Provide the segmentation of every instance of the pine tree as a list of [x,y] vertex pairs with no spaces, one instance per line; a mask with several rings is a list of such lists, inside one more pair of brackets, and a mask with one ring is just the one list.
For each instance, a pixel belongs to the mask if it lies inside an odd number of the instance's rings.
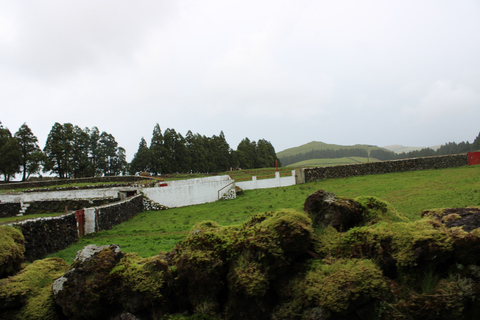
[[15,138],[16,138],[20,146],[21,150],[21,163],[23,175],[21,180],[24,181],[33,173],[38,172],[40,166],[40,162],[43,157],[37,152],[41,152],[38,144],[38,140],[26,123],[24,123],[15,134]]
[[4,180],[9,181],[16,173],[20,172],[21,165],[22,161],[22,153],[21,148],[17,140],[12,135],[9,129],[3,127],[0,121],[0,173],[4,175]]
[[63,125],[57,122],[53,126],[47,138],[47,141],[44,149],[47,159],[44,170],[48,171],[49,170],[55,173],[57,173],[60,178],[68,178],[72,176],[75,163],[73,154],[74,148],[74,139],[73,126],[70,122]]
[[151,170],[153,175],[157,175],[163,173],[164,157],[164,153],[163,136],[158,122],[153,129],[152,137],[150,145],[151,159]]
[[147,143],[143,137],[142,137],[141,141],[140,141],[138,150],[135,154],[130,165],[130,174],[134,175],[141,172],[150,172],[151,156],[150,150],[147,145]]

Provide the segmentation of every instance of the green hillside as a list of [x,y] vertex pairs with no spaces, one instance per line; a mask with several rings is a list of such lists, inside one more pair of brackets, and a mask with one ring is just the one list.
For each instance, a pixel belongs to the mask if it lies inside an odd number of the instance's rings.
[[314,150],[320,150],[333,149],[331,150],[347,149],[360,148],[369,150],[380,149],[384,149],[377,146],[362,144],[358,144],[350,146],[346,146],[334,144],[330,144],[319,141],[313,141],[303,145],[286,149],[277,153],[277,157],[280,158],[307,152]]
[[[318,159],[327,159],[331,160],[337,158],[353,158],[357,157],[368,158],[372,156],[380,159],[384,159],[382,154],[385,153],[394,156],[393,152],[377,146],[362,144],[358,144],[349,146],[345,146],[333,144],[329,144],[317,141],[313,141],[306,144],[296,147],[291,148],[278,152],[277,155],[283,166],[301,166],[312,165],[302,163],[306,161]],[[356,161],[348,161],[345,163],[353,163]],[[373,150],[375,154],[369,155]],[[300,162],[303,164],[297,164]]]
[[342,165],[360,163],[373,162],[380,161],[374,158],[356,157],[341,157],[343,158],[323,159],[311,159],[302,161],[287,165],[286,167],[320,167],[327,166]]

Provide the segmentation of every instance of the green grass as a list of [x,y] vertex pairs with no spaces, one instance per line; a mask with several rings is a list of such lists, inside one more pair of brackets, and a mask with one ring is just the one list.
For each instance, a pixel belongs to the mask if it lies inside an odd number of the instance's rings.
[[84,237],[76,244],[51,256],[63,258],[68,264],[72,262],[76,252],[89,244],[105,245],[114,243],[120,245],[123,252],[136,252],[143,257],[153,256],[160,251],[170,251],[178,241],[182,240],[196,222],[208,220],[215,221],[222,225],[233,225],[243,222],[255,213],[276,210],[282,208],[291,208],[302,211],[304,202],[307,196],[319,189],[325,189],[343,197],[354,198],[361,196],[374,196],[386,201],[411,219],[417,219],[421,211],[434,208],[480,206],[480,166],[467,166],[453,169],[432,170],[332,179],[287,187],[246,191],[236,199],[153,212],[145,212],[124,223],[114,227],[113,229]]
[[318,167],[329,166],[342,165],[360,163],[373,162],[380,161],[374,158],[360,157],[341,157],[343,158],[323,159],[310,159],[287,165],[287,167]]

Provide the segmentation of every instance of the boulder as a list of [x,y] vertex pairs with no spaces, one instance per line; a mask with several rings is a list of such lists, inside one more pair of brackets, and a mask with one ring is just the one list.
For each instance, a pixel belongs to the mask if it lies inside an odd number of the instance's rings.
[[113,269],[124,256],[118,245],[101,246],[89,245],[84,249],[79,251],[72,265],[72,268],[54,282],[52,289],[55,299],[56,304],[61,307],[63,314],[72,319],[87,319],[108,318],[109,315],[113,314],[118,307],[117,291],[114,284],[110,280],[110,273]]
[[136,317],[143,319],[149,319],[162,316],[169,308],[170,289],[168,284],[172,281],[171,273],[167,264],[160,256],[156,256],[144,259],[134,253],[123,254],[118,245],[112,245],[102,246],[90,245],[78,252],[71,269],[53,283],[52,290],[56,304],[61,307],[63,314],[70,319],[136,319]]
[[362,224],[363,220],[361,206],[355,201],[351,199],[338,198],[332,193],[321,189],[308,196],[304,204],[304,211],[307,212],[312,220],[314,228],[325,228],[328,226],[333,226],[336,230],[344,232],[351,228]]

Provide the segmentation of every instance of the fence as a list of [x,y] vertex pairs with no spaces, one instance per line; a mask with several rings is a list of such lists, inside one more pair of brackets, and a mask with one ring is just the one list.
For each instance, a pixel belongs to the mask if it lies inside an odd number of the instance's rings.
[[294,185],[296,184],[295,174],[295,170],[292,170],[291,174],[286,177],[281,177],[280,172],[275,172],[275,178],[271,179],[259,179],[255,176],[252,177],[252,180],[248,181],[239,181],[234,184],[244,190],[248,190],[268,188],[282,187]]

